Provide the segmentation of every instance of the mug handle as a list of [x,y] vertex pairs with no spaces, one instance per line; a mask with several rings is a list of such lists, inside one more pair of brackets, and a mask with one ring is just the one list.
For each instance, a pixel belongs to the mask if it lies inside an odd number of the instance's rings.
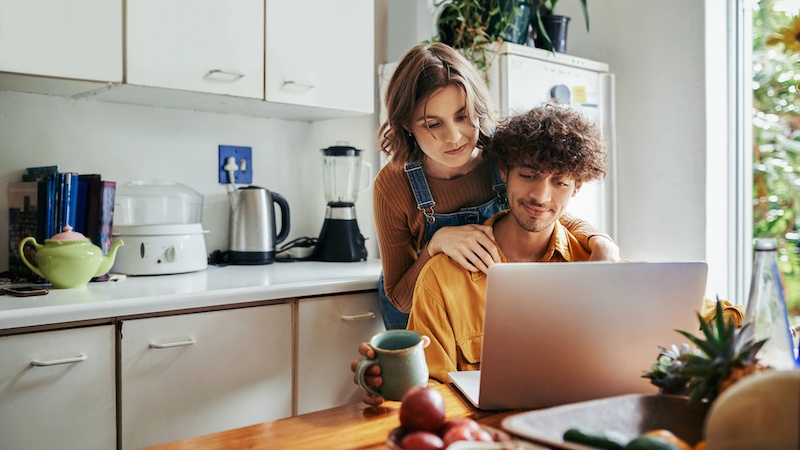
[[368,393],[377,396],[382,396],[382,394],[367,384],[365,380],[366,370],[373,365],[377,364],[379,362],[375,359],[363,359],[358,365],[356,371],[356,379],[360,387]]

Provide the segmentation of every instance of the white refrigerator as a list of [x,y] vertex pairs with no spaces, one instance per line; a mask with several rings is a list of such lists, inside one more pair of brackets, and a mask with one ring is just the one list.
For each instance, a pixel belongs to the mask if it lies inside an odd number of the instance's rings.
[[555,98],[562,103],[581,110],[588,118],[600,126],[608,144],[609,163],[605,179],[600,182],[587,183],[571,201],[568,210],[576,216],[584,219],[616,240],[617,228],[616,217],[615,162],[614,77],[607,64],[561,53],[555,53],[532,47],[503,42],[498,48],[498,52],[489,69],[490,88],[500,118],[517,114]]

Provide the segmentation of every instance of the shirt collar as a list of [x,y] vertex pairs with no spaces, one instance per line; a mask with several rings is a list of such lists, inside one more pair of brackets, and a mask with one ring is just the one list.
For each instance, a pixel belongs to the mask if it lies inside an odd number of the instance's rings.
[[[552,237],[545,253],[539,262],[549,262],[555,260],[563,260],[572,261],[569,245],[569,240],[567,234],[567,229],[561,224],[559,220],[556,220]],[[511,210],[504,210],[499,212],[487,220],[484,225],[492,226],[501,218],[509,214]],[[476,281],[486,277],[485,273],[480,271],[471,273],[471,281]],[[498,252],[502,263],[509,263],[508,259],[498,246]],[[557,254],[562,257],[558,259]]]

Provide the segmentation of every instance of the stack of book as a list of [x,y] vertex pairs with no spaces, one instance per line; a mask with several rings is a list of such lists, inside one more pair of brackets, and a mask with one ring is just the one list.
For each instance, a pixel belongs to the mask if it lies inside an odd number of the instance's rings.
[[[21,182],[10,182],[8,188],[9,212],[9,270],[15,280],[40,281],[37,276],[24,265],[19,254],[19,244],[24,237],[33,236],[39,244],[43,244],[45,240],[62,231],[67,226],[83,234],[106,253],[110,248],[116,185],[115,181],[104,181],[99,174],[80,175],[75,172],[59,172],[57,166],[29,167]],[[33,246],[27,245],[25,251],[28,261],[35,261],[35,252]]]

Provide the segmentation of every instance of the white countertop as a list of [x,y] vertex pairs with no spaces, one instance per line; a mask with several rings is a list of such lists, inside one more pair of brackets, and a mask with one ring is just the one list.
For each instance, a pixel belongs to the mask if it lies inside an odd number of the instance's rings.
[[185,274],[128,277],[118,281],[89,283],[86,288],[70,289],[51,289],[47,295],[27,297],[0,296],[0,330],[74,322],[233,304],[257,301],[321,295],[376,289],[381,267],[380,260],[369,260],[364,262],[346,263],[304,262],[277,262],[270,265],[210,267],[202,271]]

